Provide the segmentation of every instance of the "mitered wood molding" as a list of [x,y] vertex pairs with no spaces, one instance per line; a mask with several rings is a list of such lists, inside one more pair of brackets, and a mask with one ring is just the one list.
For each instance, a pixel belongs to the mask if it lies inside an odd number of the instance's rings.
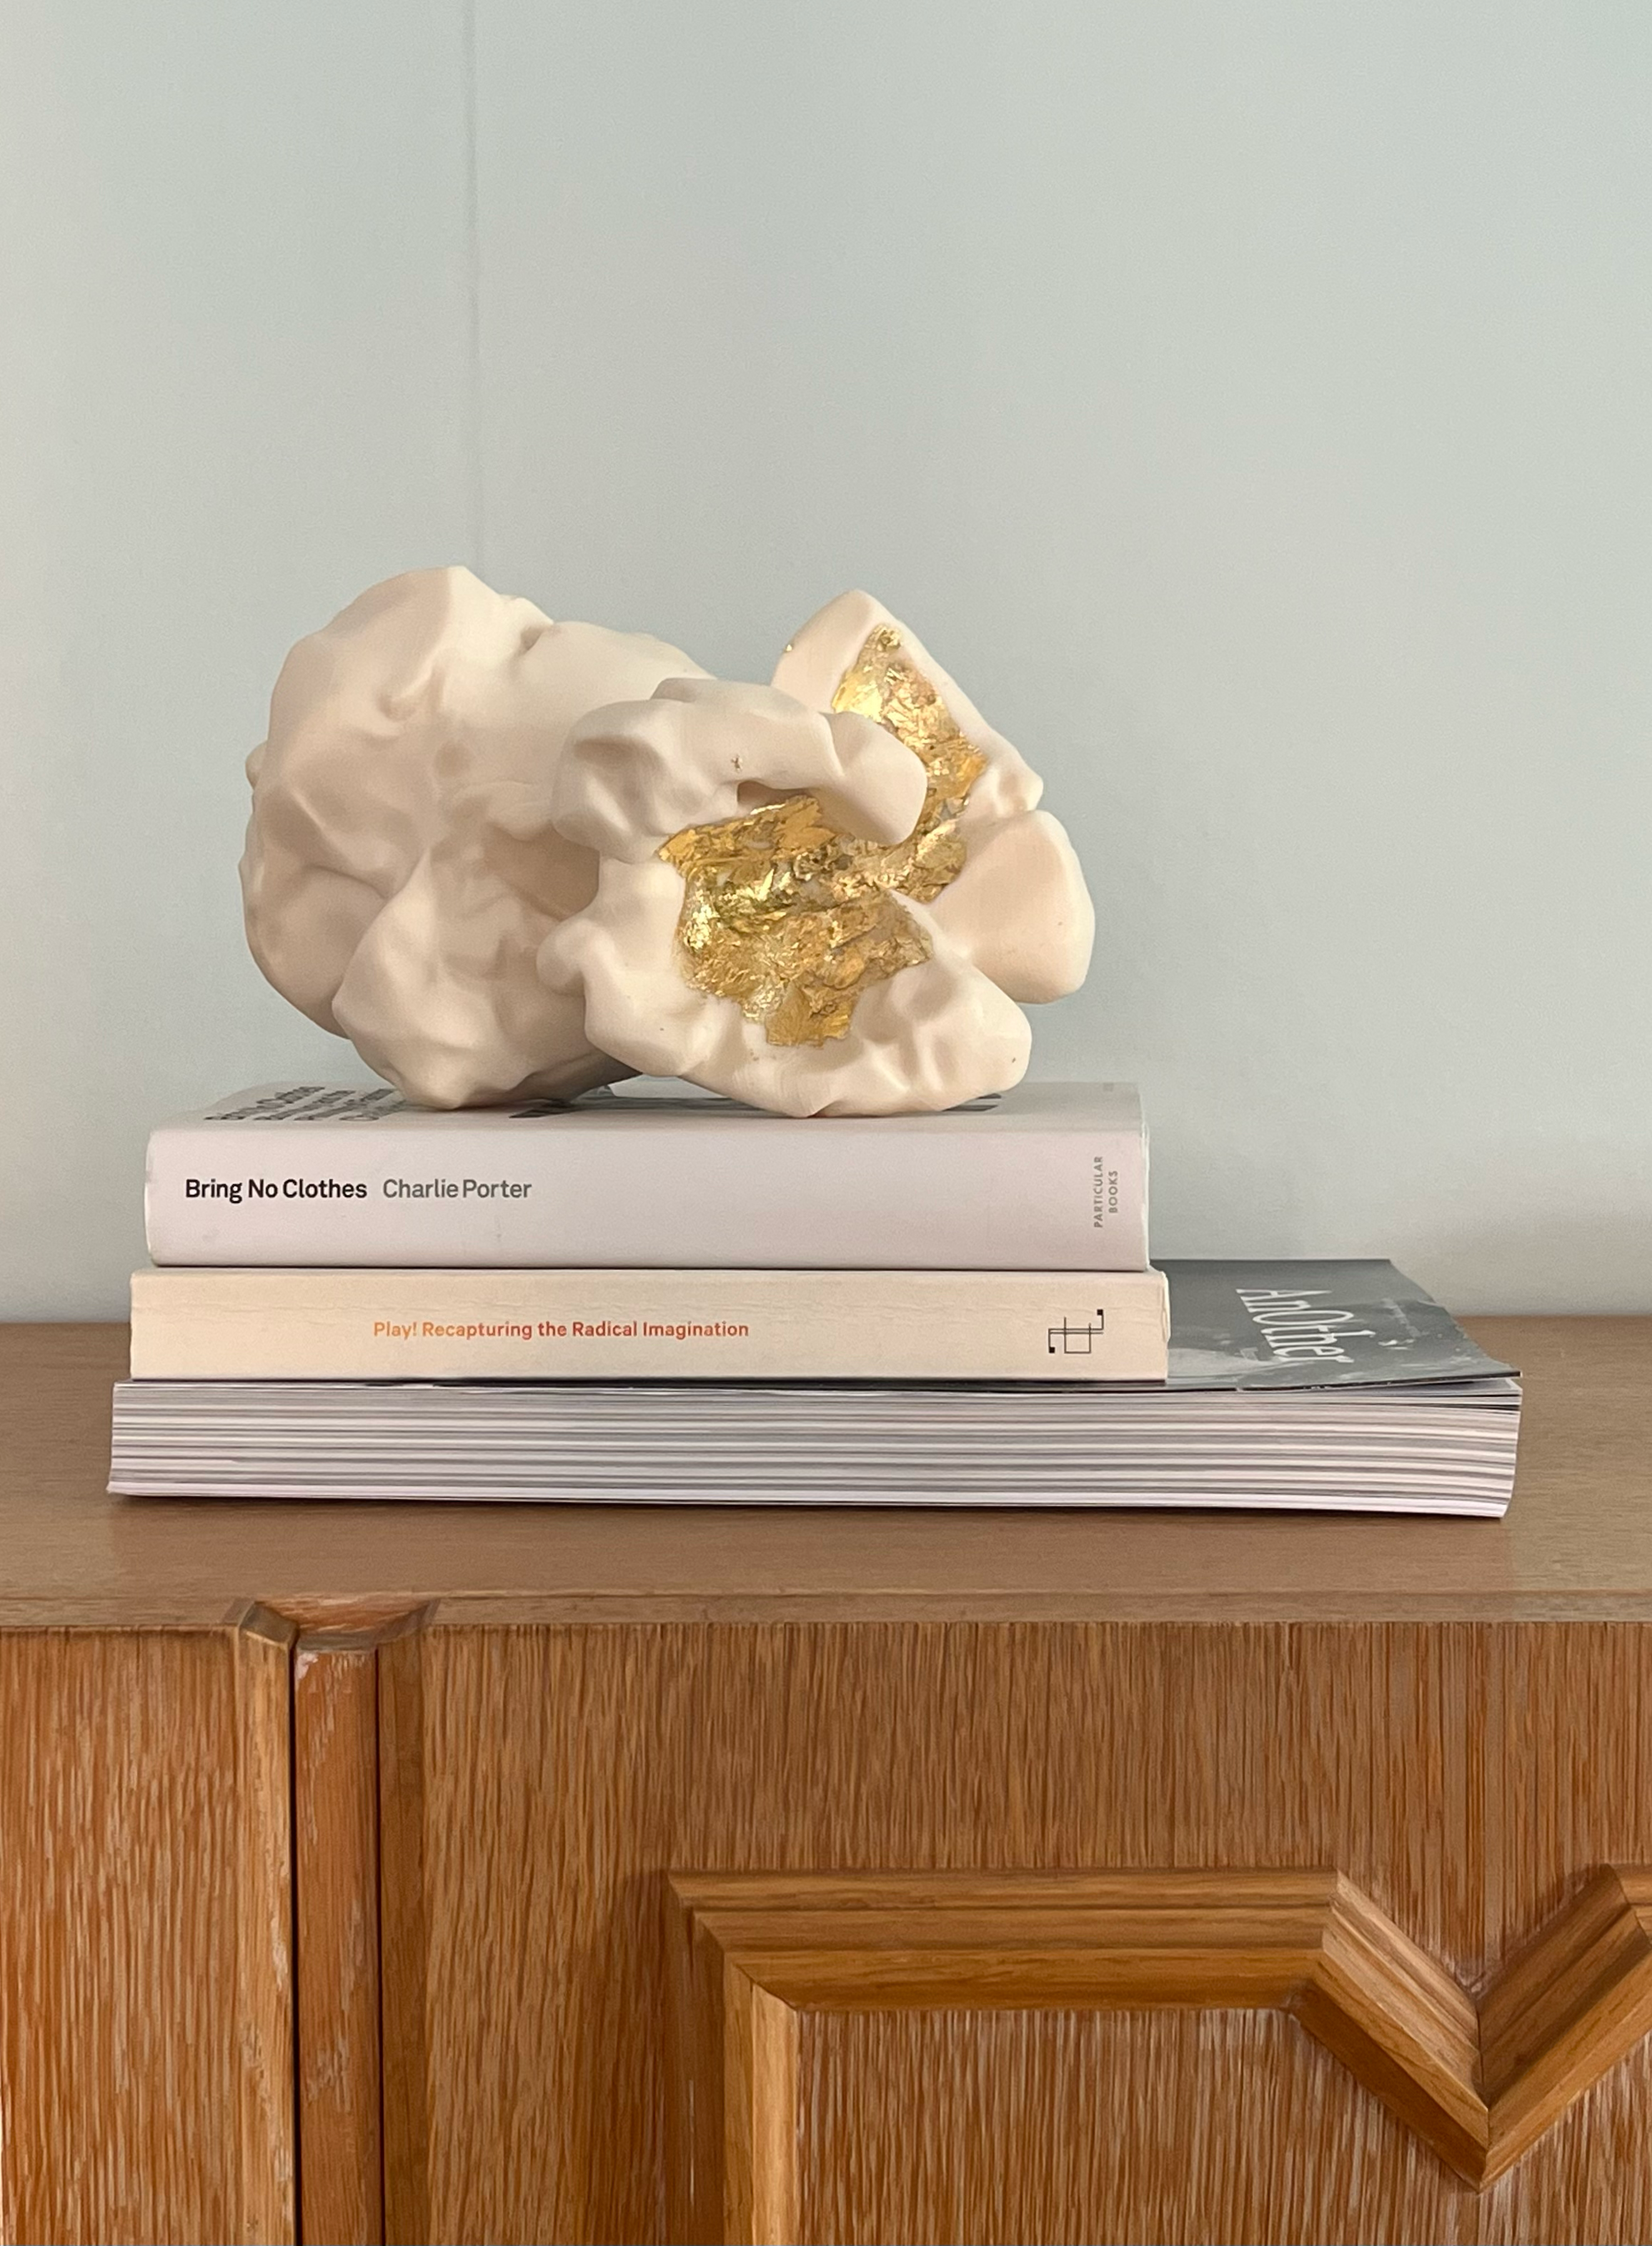
[[297,2085],[302,2236],[345,2246],[381,2246],[384,2235],[380,2089],[380,2009],[378,1865],[377,1648],[370,1632],[304,1630],[294,1648],[292,1690],[296,1935]]
[[798,2214],[796,2087],[799,2014],[811,2011],[1233,2008],[1287,2011],[1470,2185],[1490,2183],[1652,2027],[1652,1871],[1604,1868],[1476,2000],[1338,1872],[1320,1870],[1054,1874],[678,1875],[670,1882],[679,1928],[673,2002],[678,2097],[670,2148],[673,2237],[776,2246],[796,2236]]
[[240,2066],[241,2236],[285,2241],[296,2236],[294,2106],[293,1884],[289,1677],[293,1632],[280,1616],[251,1603],[238,1617],[235,1636],[235,1767],[234,1775],[238,1851],[235,1930],[237,2045]]
[[383,2066],[384,2236],[389,2246],[417,2246],[438,2235],[431,2208],[432,2080],[428,2015],[430,1933],[427,1908],[425,1673],[421,1640],[426,1616],[415,1612],[384,1634],[377,1651],[380,1957]]
[[[296,1909],[297,2095],[301,2236],[334,2246],[381,2246],[385,2236],[385,2080],[399,2091],[404,2073],[400,2047],[384,2053],[382,2018],[388,2008],[397,2034],[417,2007],[394,1970],[386,1992],[384,1959],[404,1963],[402,1891],[394,1887],[387,1907],[382,1895],[380,1824],[399,1841],[401,1802],[381,1800],[381,1658],[387,1645],[423,1626],[424,1610],[404,1602],[336,1602],[287,1614],[298,1629],[292,1662],[294,1863]],[[391,2100],[391,2141],[401,2145],[406,2100]]]
[[1605,1867],[1595,1873],[1564,1909],[1494,1977],[1479,2000],[1480,2086],[1489,2113],[1488,2150],[1482,2181],[1491,2181],[1521,2156],[1577,2099],[1652,2030],[1652,1869]]

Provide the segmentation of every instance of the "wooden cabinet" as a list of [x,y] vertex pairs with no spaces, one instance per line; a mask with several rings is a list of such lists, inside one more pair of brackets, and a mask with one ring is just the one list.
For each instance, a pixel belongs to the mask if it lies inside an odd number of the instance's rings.
[[213,1624],[133,1630],[25,1623],[0,1632],[0,2235],[9,2241],[284,2239],[293,2236],[295,2156],[291,2025],[287,1629],[247,1610]]
[[99,1495],[119,1337],[104,1329],[12,1329],[0,1336],[0,2222],[8,2239],[761,2240],[1652,2241],[1652,1325],[1581,1320],[1487,1323],[1485,1338],[1531,1372],[1520,1488],[1506,1524],[1196,1517],[265,1507],[116,1502]]

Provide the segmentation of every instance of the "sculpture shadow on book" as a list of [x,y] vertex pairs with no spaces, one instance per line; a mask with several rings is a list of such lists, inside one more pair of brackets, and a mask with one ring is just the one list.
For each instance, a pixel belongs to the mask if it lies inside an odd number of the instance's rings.
[[664,642],[546,616],[455,568],[411,572],[372,589],[289,654],[272,697],[269,736],[247,763],[254,800],[241,876],[253,956],[275,988],[418,1105],[451,1108],[574,1094],[637,1073],[678,1077],[761,1108],[796,1116],[934,1112],[1013,1086],[1028,1067],[1031,1034],[1023,1007],[1076,990],[1089,968],[1095,919],[1082,873],[1064,828],[1038,806],[1043,783],[907,628],[865,593],[844,594],[800,629],[765,685],[717,680]]

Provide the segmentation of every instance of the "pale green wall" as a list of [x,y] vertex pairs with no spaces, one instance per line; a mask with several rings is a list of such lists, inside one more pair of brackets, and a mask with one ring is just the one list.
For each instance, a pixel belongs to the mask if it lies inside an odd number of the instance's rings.
[[862,582],[908,618],[1045,776],[1091,870],[1101,929],[1090,989],[1038,1020],[1037,1071],[1137,1077],[1155,1125],[1156,1241],[1165,1253],[1392,1253],[1461,1307],[1652,1308],[1652,715],[1644,617],[1652,582],[1652,10],[1565,4],[818,4],[453,0],[14,0],[0,31],[0,1313],[114,1314],[139,1242],[141,1145],[150,1119],[242,1081],[349,1062],[263,988],[241,952],[235,884],[245,754],[284,647],[378,575],[455,557],[552,610],[659,631],[718,670],[764,677],[792,625],[842,586]]

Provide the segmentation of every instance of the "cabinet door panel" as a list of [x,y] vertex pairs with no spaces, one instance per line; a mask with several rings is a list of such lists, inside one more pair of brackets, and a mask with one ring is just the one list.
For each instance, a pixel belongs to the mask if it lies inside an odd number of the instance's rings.
[[[670,1872],[1241,1866],[1339,1867],[1448,1970],[1484,1946],[1461,1736],[1465,1675],[1479,1657],[1471,1632],[1290,1627],[1227,1630],[1084,1624],[633,1623],[472,1628],[440,1620],[380,1648],[387,2236],[400,2240],[657,2239],[671,2236],[667,2171],[672,2084],[667,2038]],[[1357,2156],[1425,2180],[1419,2222],[1465,2190],[1382,2115]],[[1217,2178],[1228,2155],[1207,2131],[1187,2150]],[[1057,2030],[1037,2024],[1029,2046],[1059,2051]],[[918,2158],[911,2115],[892,2125]],[[1284,2191],[1296,2173],[1283,2159],[1269,2173]],[[1271,2052],[1262,2028],[1234,2047]]]
[[[1558,1913],[1556,1986],[1565,1980],[1565,1916],[1596,1864],[1652,1864],[1652,1787],[1593,1797],[1590,1773],[1507,1687],[1518,1672],[1587,1710],[1603,1768],[1634,1775],[1646,1759],[1649,1634],[1487,1625],[534,1620],[479,1627],[438,1613],[378,1650],[386,2237],[397,2241],[684,2240],[683,2096],[692,2070],[674,2019],[678,1892],[719,1874],[1340,1873],[1465,2008],[1472,2036],[1485,1978]],[[1604,2072],[1581,2061],[1518,2164],[1481,2191],[1439,2158],[1386,2063],[1314,2018],[1291,1992],[1153,1998],[1161,2011],[1064,1994],[1059,1976],[1034,1997],[933,1998],[909,1970],[898,2003],[876,1981],[791,1995],[752,1953],[747,2055],[770,2072],[744,2150],[746,2236],[951,2238],[1627,2239],[1647,2235],[1642,2135],[1652,2121],[1646,2050],[1601,2028]]]
[[285,1628],[255,1613],[220,1629],[5,1630],[0,1637],[0,2186],[4,2236],[36,2246],[105,2240],[289,2242],[294,2235],[289,1796],[289,1663]]
[[1445,2246],[1479,2236],[1475,2201],[1417,2139],[1291,2019],[1280,2013],[1219,2011],[805,2014],[799,2057],[799,2239],[833,2246],[921,2238],[997,2246],[997,2242],[1220,2241],[1226,2246],[1375,2246],[1375,2242],[1424,2238]]

